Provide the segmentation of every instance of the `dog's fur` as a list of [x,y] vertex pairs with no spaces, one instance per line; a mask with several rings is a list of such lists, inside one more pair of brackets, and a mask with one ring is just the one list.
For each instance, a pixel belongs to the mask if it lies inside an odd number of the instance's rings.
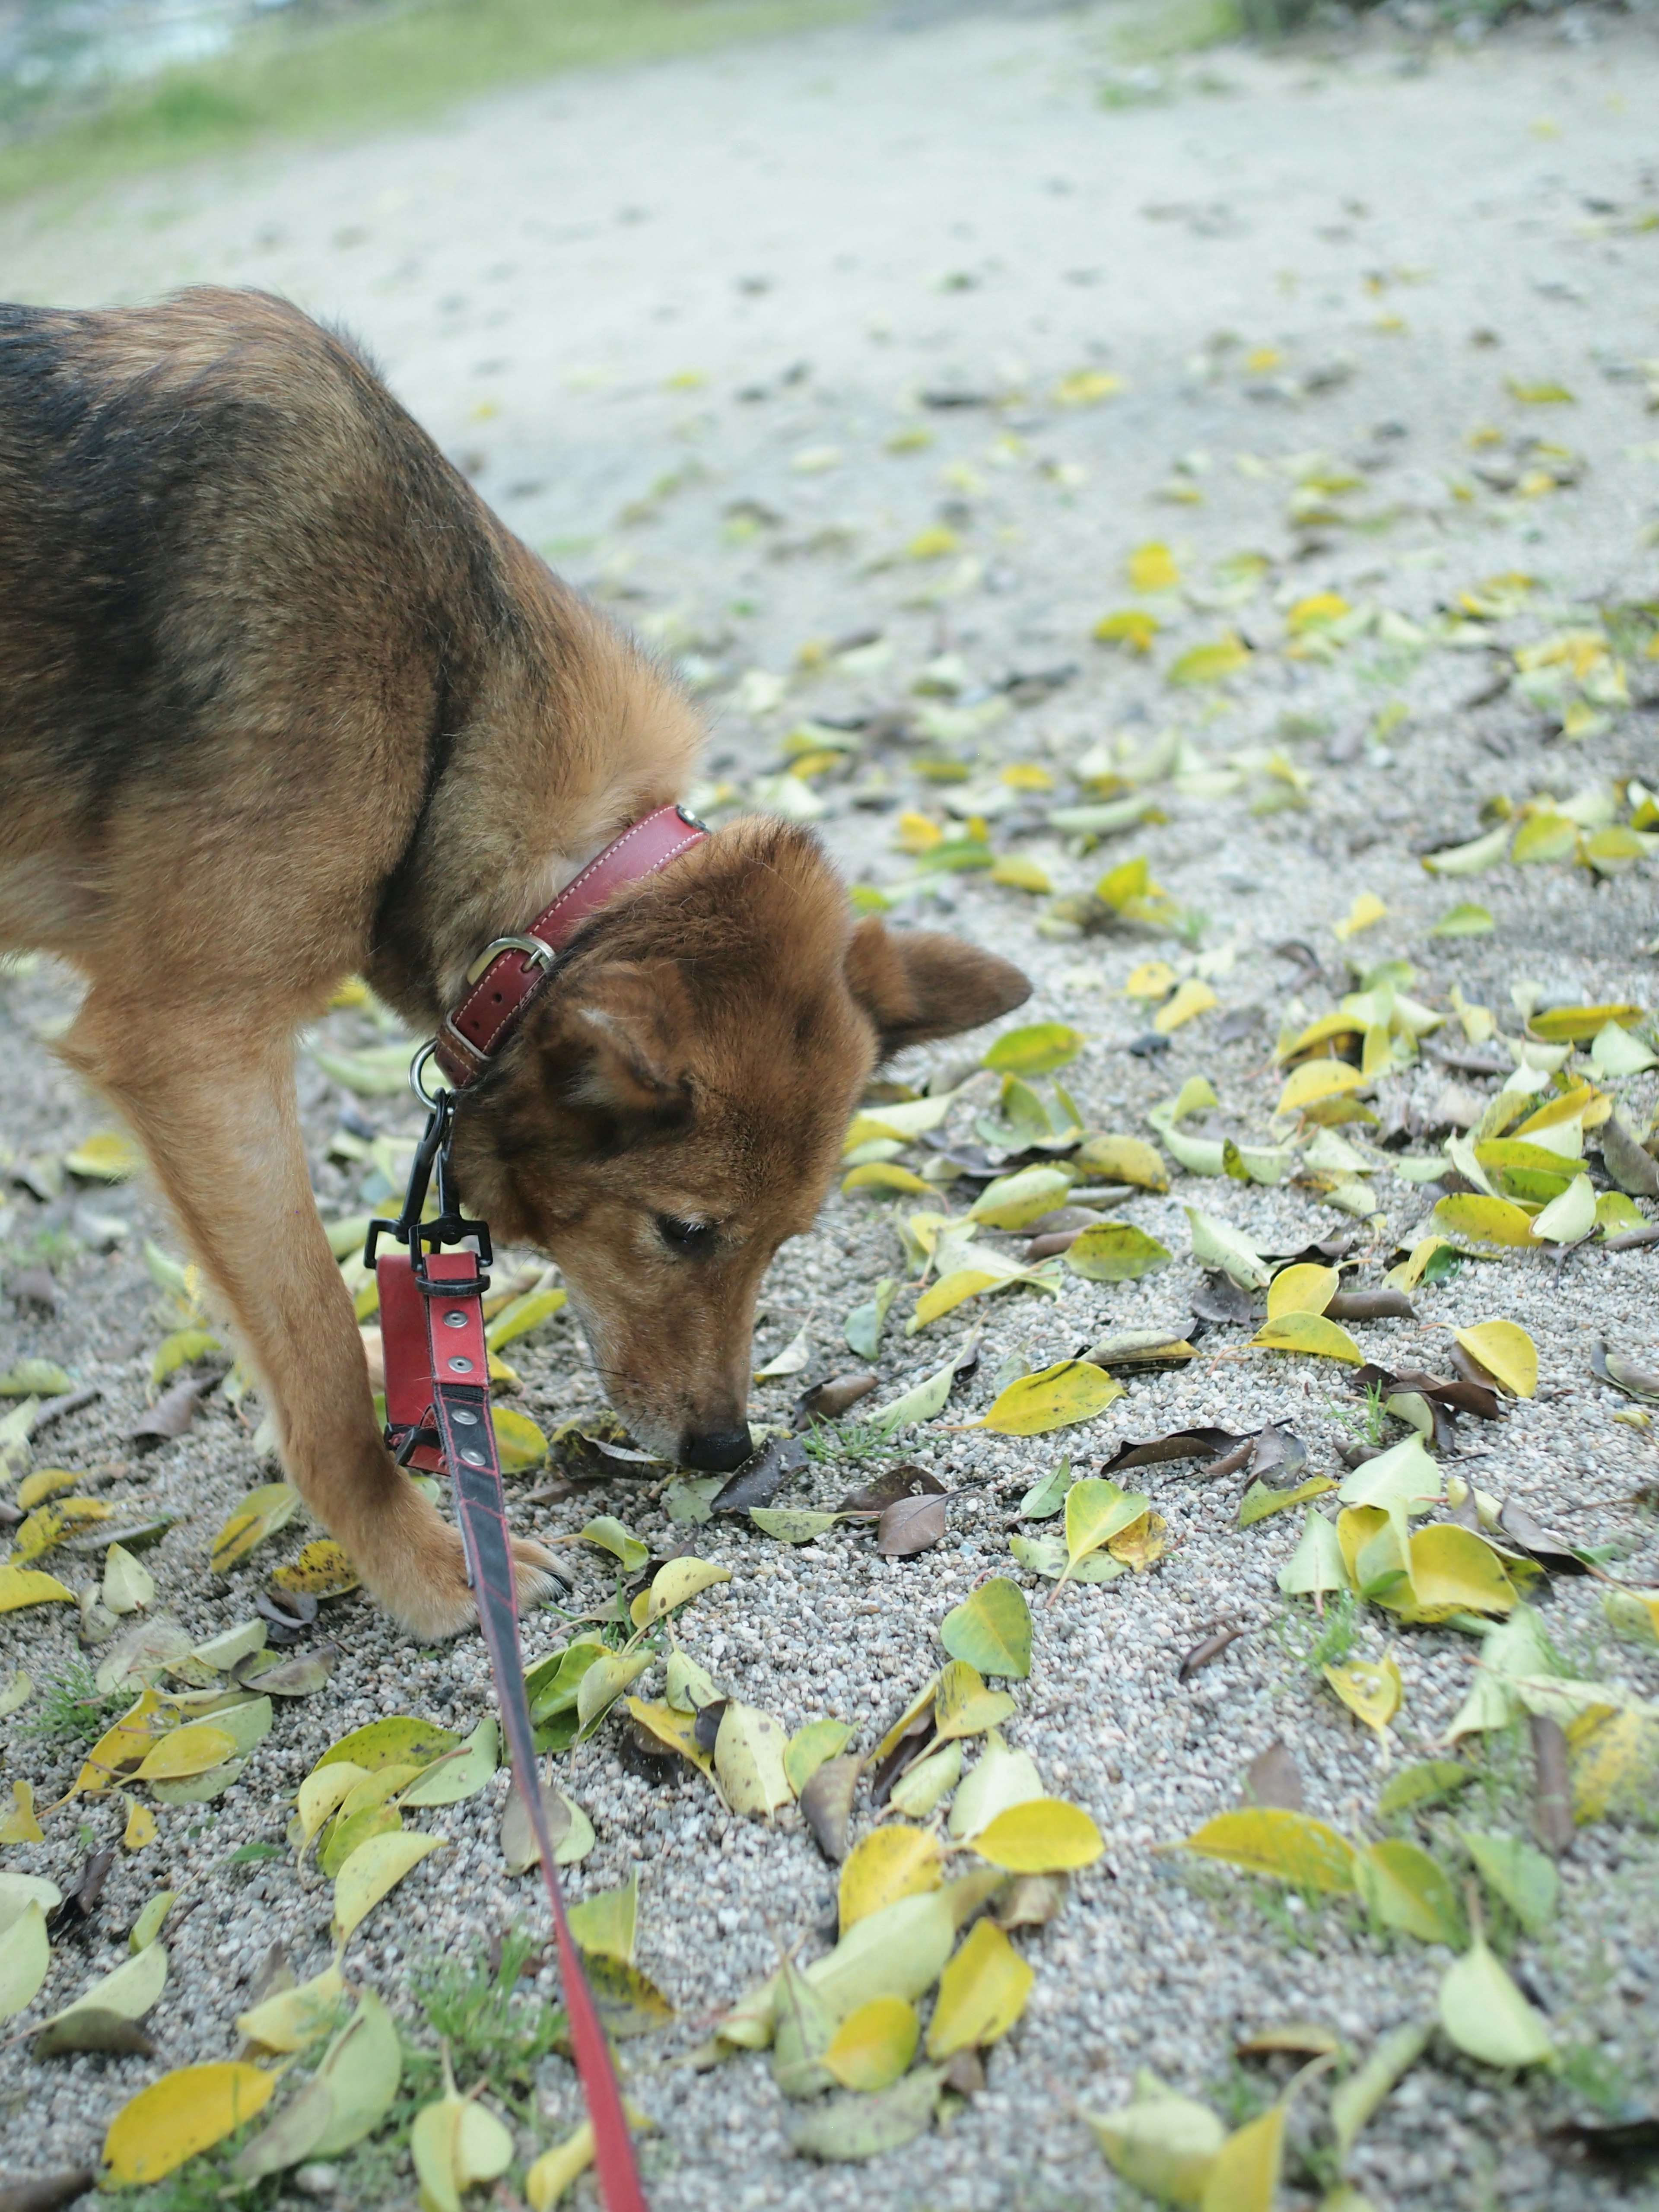
[[[271,297],[201,289],[153,310],[71,313],[0,307],[0,945],[60,955],[91,985],[61,1051],[133,1127],[264,1381],[289,1474],[384,1603],[422,1635],[451,1633],[473,1617],[458,1535],[394,1467],[375,1427],[362,1344],[310,1191],[293,1092],[292,1040],[343,975],[358,971],[417,1030],[435,1029],[484,941],[522,927],[605,842],[686,787],[702,732],[674,681],[507,533],[349,346]],[[534,1239],[559,1262],[609,1394],[637,1436],[694,1465],[727,1467],[743,1455],[755,1292],[779,1243],[809,1228],[829,1184],[848,1114],[884,1054],[974,1026],[1020,1003],[1029,986],[1009,963],[945,937],[852,924],[843,890],[814,836],[752,819],[721,830],[599,916],[458,1115],[456,1158],[463,1196],[505,1240]],[[533,1594],[547,1555],[520,1543],[521,1588]]]

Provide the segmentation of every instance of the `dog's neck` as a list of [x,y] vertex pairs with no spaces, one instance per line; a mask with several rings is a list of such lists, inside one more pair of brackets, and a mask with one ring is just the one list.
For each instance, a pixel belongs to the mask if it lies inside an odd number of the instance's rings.
[[639,817],[684,795],[705,736],[698,715],[669,676],[596,611],[549,578],[539,596],[560,649],[518,659],[496,692],[476,702],[429,795],[417,836],[387,889],[377,925],[378,946],[365,971],[377,991],[409,1019],[434,1028],[465,991],[467,969],[491,939],[521,932],[599,851]]

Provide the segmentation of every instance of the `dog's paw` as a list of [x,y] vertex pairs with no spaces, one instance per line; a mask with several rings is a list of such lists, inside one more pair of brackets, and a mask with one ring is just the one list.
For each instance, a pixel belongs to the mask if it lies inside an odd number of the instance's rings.
[[532,1540],[513,1539],[518,1603],[521,1612],[532,1609],[550,1596],[568,1593],[571,1586],[568,1574],[549,1552]]

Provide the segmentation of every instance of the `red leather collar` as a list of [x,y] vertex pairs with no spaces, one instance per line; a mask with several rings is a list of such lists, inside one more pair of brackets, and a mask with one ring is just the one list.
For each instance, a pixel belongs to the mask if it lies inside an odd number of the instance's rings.
[[669,804],[642,817],[599,853],[520,935],[494,939],[469,972],[470,993],[446,1019],[430,1049],[450,1086],[461,1091],[480,1075],[515,1030],[529,1003],[580,927],[619,892],[655,874],[708,836],[707,829],[683,807]]

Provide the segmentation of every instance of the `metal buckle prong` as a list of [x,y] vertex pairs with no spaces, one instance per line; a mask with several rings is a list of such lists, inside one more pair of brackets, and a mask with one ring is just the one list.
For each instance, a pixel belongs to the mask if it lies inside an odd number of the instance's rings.
[[516,951],[521,953],[545,975],[555,964],[556,955],[544,941],[528,935],[511,935],[491,939],[465,971],[468,985],[476,984],[495,958],[506,951]]

